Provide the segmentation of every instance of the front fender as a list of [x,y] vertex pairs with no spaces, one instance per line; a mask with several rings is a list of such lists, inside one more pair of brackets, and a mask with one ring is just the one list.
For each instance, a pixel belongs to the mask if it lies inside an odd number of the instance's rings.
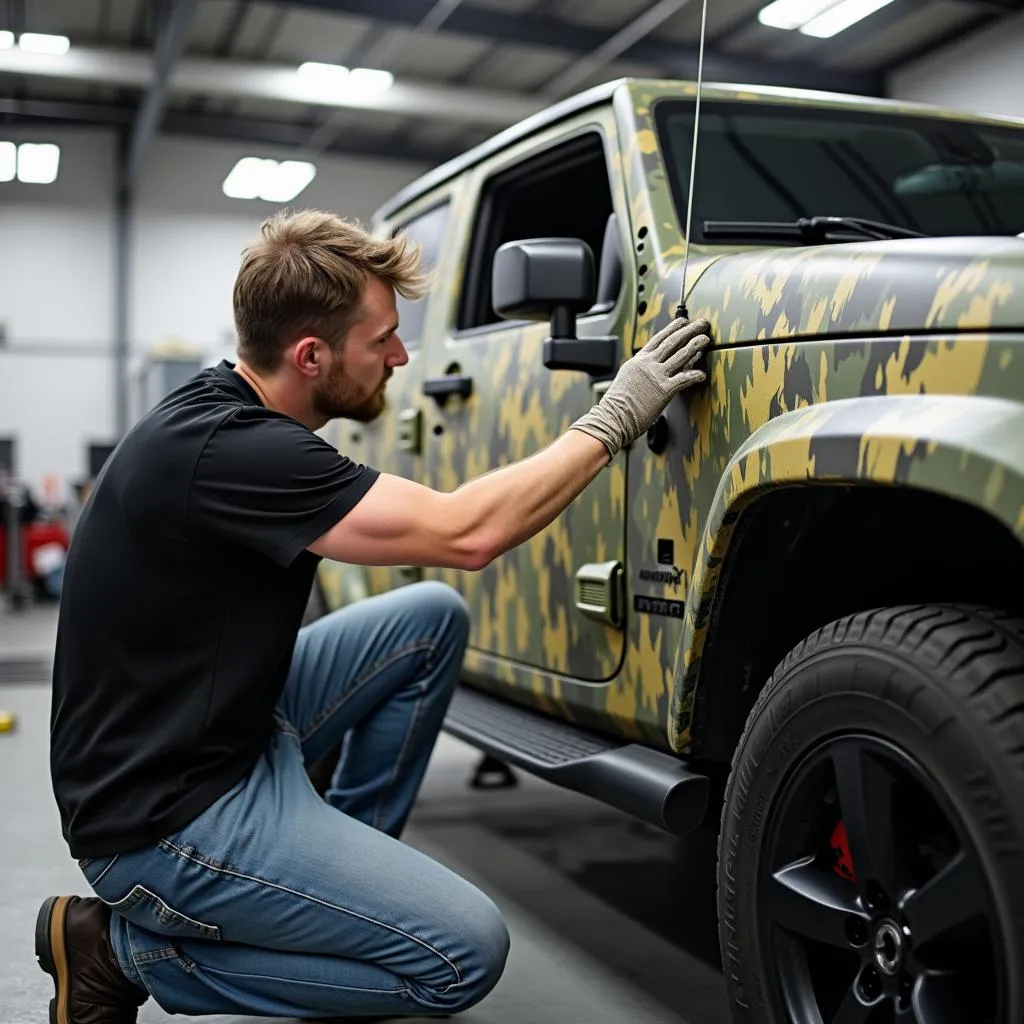
[[863,484],[909,487],[941,494],[981,508],[1024,541],[1024,405],[1004,399],[979,396],[935,395],[897,395],[865,397],[823,402],[779,415],[755,430],[732,456],[719,482],[702,537],[686,601],[683,636],[674,667],[668,733],[671,748],[687,753],[695,694],[700,676],[701,658],[720,573],[740,514],[764,492],[780,487]]

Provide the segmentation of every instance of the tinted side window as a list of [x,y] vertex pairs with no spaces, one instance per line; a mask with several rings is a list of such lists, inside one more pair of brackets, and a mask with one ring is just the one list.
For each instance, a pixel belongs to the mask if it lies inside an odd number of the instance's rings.
[[[397,226],[392,235],[403,234],[411,241],[421,246],[423,267],[431,271],[437,265],[444,239],[449,217],[450,204],[447,200],[441,204],[405,223]],[[428,294],[419,300],[408,300],[396,294],[396,303],[400,326],[399,333],[406,348],[416,348],[421,344]]]
[[477,216],[459,311],[458,329],[467,329],[503,322],[492,309],[491,274],[494,253],[505,242],[536,237],[568,237],[581,239],[588,243],[599,267],[603,244],[613,205],[602,140],[596,133],[559,146],[498,175],[486,184]]

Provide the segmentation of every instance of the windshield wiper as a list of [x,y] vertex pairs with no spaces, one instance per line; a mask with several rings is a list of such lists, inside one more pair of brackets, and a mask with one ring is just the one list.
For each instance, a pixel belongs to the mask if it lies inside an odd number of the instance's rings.
[[704,237],[708,239],[755,240],[767,240],[796,238],[809,243],[871,239],[887,240],[892,239],[926,237],[923,233],[891,224],[855,217],[818,216],[799,218],[793,221],[774,222],[770,221],[704,221]]

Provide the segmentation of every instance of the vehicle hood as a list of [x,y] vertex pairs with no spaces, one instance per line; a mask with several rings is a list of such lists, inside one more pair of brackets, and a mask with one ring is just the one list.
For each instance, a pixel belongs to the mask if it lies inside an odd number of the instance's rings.
[[776,338],[915,333],[942,333],[1015,329],[1024,331],[1024,238],[987,236],[909,239],[734,252],[713,261],[694,284],[687,304],[691,316],[709,318],[716,347]]

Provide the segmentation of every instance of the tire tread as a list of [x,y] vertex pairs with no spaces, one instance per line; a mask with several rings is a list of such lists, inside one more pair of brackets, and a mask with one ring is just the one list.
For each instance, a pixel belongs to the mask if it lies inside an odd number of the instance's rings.
[[[926,670],[955,710],[942,714],[941,705],[933,700],[932,736],[965,723],[1009,773],[1014,785],[1024,789],[1024,618],[984,605],[954,604],[920,604],[875,608],[842,617],[813,631],[791,649],[776,666],[757,697],[732,756],[730,778],[720,816],[720,834],[729,841],[719,847],[719,905],[723,912],[720,922],[723,965],[738,1020],[746,1020],[753,1004],[740,976],[741,947],[736,909],[730,911],[722,883],[734,889],[736,856],[740,840],[738,829],[729,832],[730,820],[740,821],[759,763],[749,741],[767,706],[772,733],[782,726],[786,704],[776,698],[793,666],[832,648],[869,648],[892,655],[894,662]],[[933,688],[925,681],[917,688],[902,691],[905,708],[915,704]],[[884,700],[892,699],[893,682],[899,669],[895,667],[876,694]]]

